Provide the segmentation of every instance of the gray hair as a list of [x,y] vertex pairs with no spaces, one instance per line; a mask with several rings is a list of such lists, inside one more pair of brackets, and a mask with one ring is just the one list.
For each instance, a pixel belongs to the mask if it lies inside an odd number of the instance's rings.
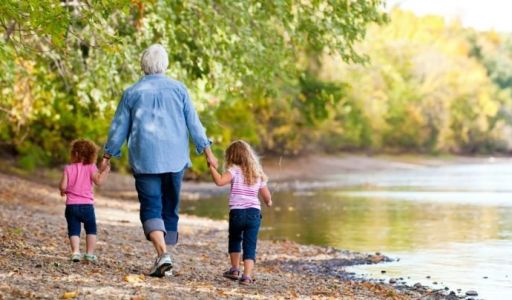
[[158,44],[154,44],[143,51],[141,58],[141,67],[145,74],[147,75],[160,73],[164,73],[168,66],[168,55],[166,51],[162,45]]

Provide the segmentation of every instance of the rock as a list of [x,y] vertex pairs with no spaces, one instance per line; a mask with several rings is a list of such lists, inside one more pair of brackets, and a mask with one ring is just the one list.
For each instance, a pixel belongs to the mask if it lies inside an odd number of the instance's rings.
[[386,257],[379,255],[375,256],[370,256],[370,258],[369,258],[372,263],[378,263],[386,259],[384,258]]
[[446,297],[445,299],[448,300],[458,300],[459,298],[454,291],[451,291]]
[[433,284],[436,285],[439,283],[435,281],[434,280]]
[[429,279],[432,277],[428,275],[427,274],[426,278]]
[[38,268],[42,268],[42,264],[36,264],[35,267]]
[[385,270],[381,270],[381,273],[384,274],[387,272]]
[[422,287],[421,283],[417,282],[419,283],[416,283],[412,286],[416,289],[418,289],[422,288]]
[[484,276],[483,279],[488,279],[488,276]]
[[396,279],[391,278],[389,281],[390,284],[395,284],[396,283]]
[[478,296],[478,295],[477,291],[471,290],[467,291],[466,292],[466,296],[474,296],[474,297]]

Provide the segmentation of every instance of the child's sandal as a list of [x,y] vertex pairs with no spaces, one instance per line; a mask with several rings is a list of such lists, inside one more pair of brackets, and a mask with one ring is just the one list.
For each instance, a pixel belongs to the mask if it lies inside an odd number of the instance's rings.
[[228,278],[234,280],[238,280],[240,276],[240,272],[239,269],[231,267],[228,271],[227,271],[223,273],[223,277]]
[[242,275],[242,276],[239,281],[240,284],[243,285],[251,285],[255,283],[255,282],[250,276]]

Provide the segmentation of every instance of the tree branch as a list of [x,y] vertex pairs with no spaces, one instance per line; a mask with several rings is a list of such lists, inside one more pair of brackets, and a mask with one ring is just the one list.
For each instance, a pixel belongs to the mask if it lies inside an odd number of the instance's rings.
[[13,21],[4,29],[6,30],[4,35],[4,39],[6,43],[9,42],[11,34],[14,32],[16,26],[16,22],[14,21]]

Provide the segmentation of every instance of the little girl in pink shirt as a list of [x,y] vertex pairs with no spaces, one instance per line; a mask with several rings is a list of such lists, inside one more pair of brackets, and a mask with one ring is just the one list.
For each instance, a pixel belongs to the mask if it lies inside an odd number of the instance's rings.
[[[229,238],[228,251],[230,256],[231,268],[223,274],[224,277],[235,280],[239,280],[240,284],[249,285],[254,282],[251,276],[256,258],[256,254],[257,238],[261,221],[261,209],[259,195],[268,207],[272,205],[271,195],[267,185],[267,177],[264,173],[257,157],[249,144],[243,141],[239,140],[232,143],[227,149],[225,155],[226,172],[221,175],[213,165],[209,166],[213,180],[219,186],[230,184],[231,186],[229,201],[230,212],[229,217]],[[239,267],[242,249],[244,266],[243,274],[241,274]]]
[[95,262],[98,258],[93,254],[96,241],[96,235],[97,233],[94,207],[93,184],[100,185],[105,179],[110,169],[107,167],[99,172],[95,163],[97,158],[98,148],[94,143],[88,140],[79,139],[72,142],[71,147],[71,163],[65,166],[62,178],[60,182],[60,190],[61,196],[66,196],[66,205],[65,216],[67,221],[68,233],[72,253],[70,258],[74,262],[79,262],[81,258],[79,249],[81,226],[83,222],[86,233],[86,252],[84,255],[84,260]]

